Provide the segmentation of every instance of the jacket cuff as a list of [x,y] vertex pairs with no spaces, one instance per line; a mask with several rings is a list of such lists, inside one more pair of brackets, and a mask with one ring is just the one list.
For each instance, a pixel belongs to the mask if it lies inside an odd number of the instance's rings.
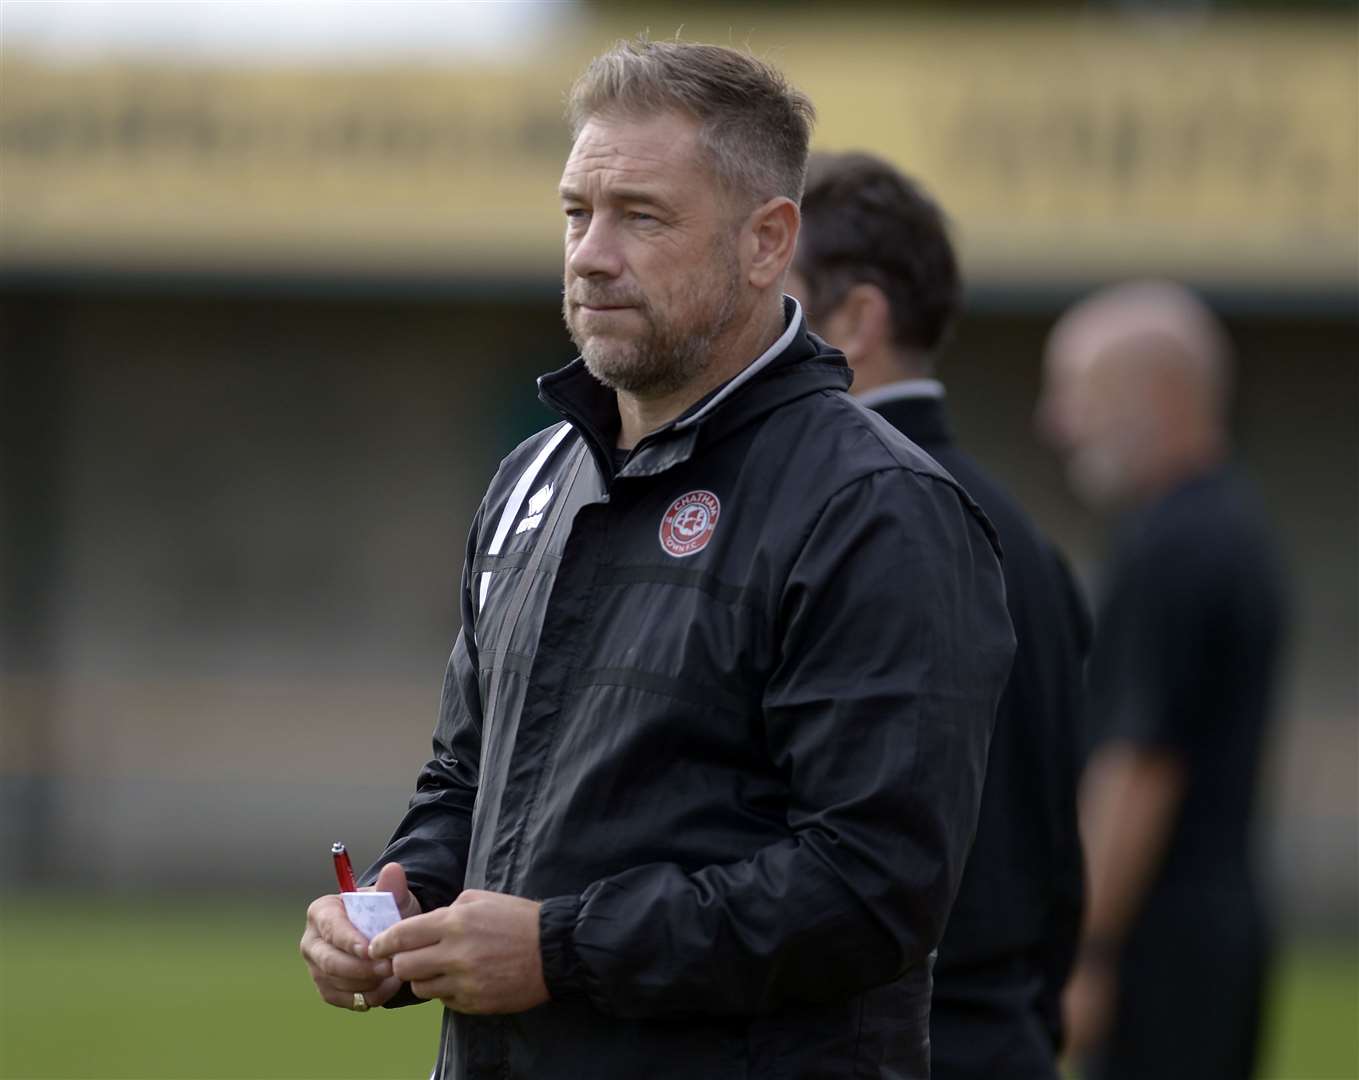
[[393,997],[383,1004],[382,1008],[387,1009],[401,1008],[419,1004],[424,1004],[426,1000],[415,995],[409,983],[403,983],[401,987]]
[[581,905],[580,898],[573,896],[560,896],[541,902],[539,916],[540,945],[544,982],[553,1001],[584,994],[583,974],[574,941],[574,932]]

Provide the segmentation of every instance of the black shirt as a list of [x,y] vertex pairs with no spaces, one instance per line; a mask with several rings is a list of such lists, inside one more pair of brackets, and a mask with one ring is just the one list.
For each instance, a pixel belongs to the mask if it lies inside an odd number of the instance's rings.
[[1091,666],[1091,701],[1096,740],[1118,739],[1179,752],[1187,770],[1187,787],[1159,882],[1161,889],[1176,884],[1247,885],[1259,765],[1267,720],[1273,700],[1284,619],[1283,586],[1279,560],[1263,514],[1252,491],[1235,471],[1224,467],[1191,480],[1123,522],[1108,569]]
[[1118,969],[1117,1008],[1103,1049],[1088,1071],[1093,1080],[1193,1080],[1205,1076],[1242,1080],[1253,1075],[1269,941],[1268,920],[1253,874],[1251,853],[1258,776],[1274,691],[1285,618],[1281,567],[1263,513],[1247,483],[1228,467],[1192,479],[1123,523],[1108,569],[1089,674],[1096,741],[1116,740],[1175,752],[1185,770],[1185,788],[1167,851],[1123,943]]

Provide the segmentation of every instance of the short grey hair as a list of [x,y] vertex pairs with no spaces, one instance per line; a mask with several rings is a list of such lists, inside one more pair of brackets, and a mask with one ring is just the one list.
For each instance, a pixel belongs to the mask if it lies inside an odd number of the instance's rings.
[[781,195],[800,202],[805,180],[809,145],[815,110],[809,98],[790,84],[780,71],[750,54],[730,47],[675,41],[656,42],[642,37],[622,41],[592,61],[571,87],[567,102],[567,116],[573,140],[589,120],[598,116],[644,117],[675,110],[693,117],[700,123],[699,143],[709,152],[717,178],[732,195],[747,197],[753,205]]

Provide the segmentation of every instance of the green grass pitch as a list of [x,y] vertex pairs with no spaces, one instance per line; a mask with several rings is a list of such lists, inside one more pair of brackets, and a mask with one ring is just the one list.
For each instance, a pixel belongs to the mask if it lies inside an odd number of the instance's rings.
[[[126,899],[29,897],[0,899],[0,1079],[101,1078],[252,1080],[424,1078],[429,1072],[437,1045],[438,1005],[354,1015],[322,1005],[296,952],[307,897],[288,903],[186,897],[135,903]],[[1281,955],[1274,984],[1266,1066],[1260,1080],[1354,1080],[1359,1077],[1359,944],[1316,942],[1296,945]]]

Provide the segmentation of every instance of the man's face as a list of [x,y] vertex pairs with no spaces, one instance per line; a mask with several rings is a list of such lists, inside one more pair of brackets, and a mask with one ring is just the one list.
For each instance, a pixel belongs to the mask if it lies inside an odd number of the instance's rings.
[[698,138],[698,122],[675,112],[640,119],[596,117],[584,124],[561,177],[561,195],[566,221],[563,314],[569,333],[593,375],[612,388],[644,397],[672,393],[699,378],[711,363],[711,344],[736,321],[746,295],[737,249],[739,227]]
[[1039,408],[1039,422],[1045,436],[1064,458],[1068,480],[1077,495],[1093,508],[1113,506],[1134,498],[1158,439],[1157,414],[1144,379],[1139,379],[1136,363],[1125,356],[1105,350],[1084,352],[1070,346],[1053,350],[1047,356],[1045,386]]

